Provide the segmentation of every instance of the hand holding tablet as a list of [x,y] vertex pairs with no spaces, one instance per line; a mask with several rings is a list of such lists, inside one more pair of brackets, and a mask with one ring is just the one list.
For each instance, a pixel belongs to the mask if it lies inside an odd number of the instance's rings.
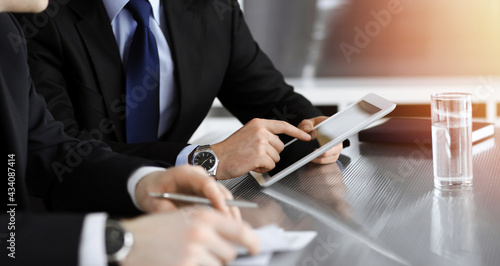
[[263,187],[269,186],[327,151],[340,143],[345,139],[363,129],[375,121],[390,113],[397,105],[375,94],[368,94],[356,102],[322,122],[314,127],[316,139],[309,142],[298,141],[295,139],[284,145],[286,147],[280,155],[282,160],[276,166],[273,170],[266,173],[262,173],[250,172],[251,176]]

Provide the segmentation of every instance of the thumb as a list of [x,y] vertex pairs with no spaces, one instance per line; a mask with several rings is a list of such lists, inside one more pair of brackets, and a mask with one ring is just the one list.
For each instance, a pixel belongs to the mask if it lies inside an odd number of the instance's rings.
[[310,119],[304,119],[298,126],[298,128],[308,133],[313,130],[314,124],[312,120]]

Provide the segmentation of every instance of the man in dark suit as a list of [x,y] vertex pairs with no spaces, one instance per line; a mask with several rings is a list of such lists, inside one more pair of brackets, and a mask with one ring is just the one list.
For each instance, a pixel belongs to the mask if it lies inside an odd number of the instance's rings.
[[[224,201],[230,193],[222,188],[199,167],[187,166],[166,170],[148,161],[114,153],[97,141],[82,142],[66,135],[60,122],[54,120],[47,110],[43,98],[36,94],[29,72],[26,47],[18,44],[21,29],[12,16],[4,11],[41,11],[48,3],[44,0],[0,0],[0,138],[6,147],[8,173],[2,185],[4,191],[0,219],[0,265],[105,265],[107,261],[124,265],[169,265],[188,264],[193,265],[226,263],[235,257],[235,249],[230,243],[240,243],[255,252],[257,245],[255,237],[248,226],[227,217],[231,213]],[[82,214],[86,212],[107,212],[112,215],[130,215],[142,211],[163,211],[178,208],[172,201],[152,199],[146,195],[153,191],[166,191],[198,194],[210,198],[220,212],[190,209],[164,214],[152,214],[130,220],[120,221],[108,219],[105,213]],[[58,211],[62,210],[73,213],[44,215],[31,213],[28,195],[35,195],[42,198],[50,208]],[[135,187],[128,187],[128,180],[136,176],[142,179]]]
[[[310,132],[313,126],[326,118],[308,100],[293,91],[252,38],[236,0],[150,0],[152,12],[149,18],[149,27],[156,40],[159,56],[159,112],[157,141],[141,141],[134,143],[128,140],[127,126],[129,109],[142,103],[133,98],[141,98],[142,92],[135,94],[126,92],[128,67],[127,62],[131,47],[132,37],[137,24],[127,0],[53,0],[45,13],[32,16],[22,15],[17,17],[25,32],[28,42],[29,62],[35,84],[40,92],[47,99],[49,109],[56,118],[64,123],[66,132],[72,136],[84,139],[90,136],[100,138],[110,145],[114,151],[169,162],[173,164],[196,163],[192,158],[200,148],[186,143],[206,116],[215,98],[219,99],[228,110],[246,125],[224,141],[204,148],[212,151],[218,162],[214,174],[218,179],[232,178],[253,170],[263,172],[272,169],[279,160],[279,154],[283,148],[283,142],[275,135],[283,133],[304,140],[311,139],[303,132]],[[342,147],[340,144],[314,161],[318,163],[331,163],[337,159]],[[142,117],[147,120],[156,111]],[[268,120],[275,118],[287,121]]]

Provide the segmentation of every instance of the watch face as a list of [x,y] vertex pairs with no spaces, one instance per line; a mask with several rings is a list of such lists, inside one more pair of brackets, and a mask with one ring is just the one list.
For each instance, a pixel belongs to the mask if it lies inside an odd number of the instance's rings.
[[207,152],[202,152],[198,154],[197,155],[193,161],[195,165],[199,165],[205,168],[207,171],[214,167],[214,166],[216,162],[215,156],[211,153]]
[[111,227],[106,227],[106,250],[107,254],[113,254],[117,252],[123,247],[124,243],[124,232],[121,230],[117,228]]

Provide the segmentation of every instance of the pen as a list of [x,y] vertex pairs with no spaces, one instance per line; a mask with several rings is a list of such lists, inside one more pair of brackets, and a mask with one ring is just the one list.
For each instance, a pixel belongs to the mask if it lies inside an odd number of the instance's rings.
[[284,145],[284,149],[285,148],[296,141],[297,141],[297,138],[295,138],[293,139]]
[[[167,193],[151,192],[150,191],[149,196],[157,198],[164,198],[179,201],[195,203],[208,205],[212,205],[211,201],[209,199],[200,197],[171,193]],[[230,206],[242,207],[247,208],[257,208],[258,204],[256,203],[243,201],[231,200],[226,200],[226,204]]]

